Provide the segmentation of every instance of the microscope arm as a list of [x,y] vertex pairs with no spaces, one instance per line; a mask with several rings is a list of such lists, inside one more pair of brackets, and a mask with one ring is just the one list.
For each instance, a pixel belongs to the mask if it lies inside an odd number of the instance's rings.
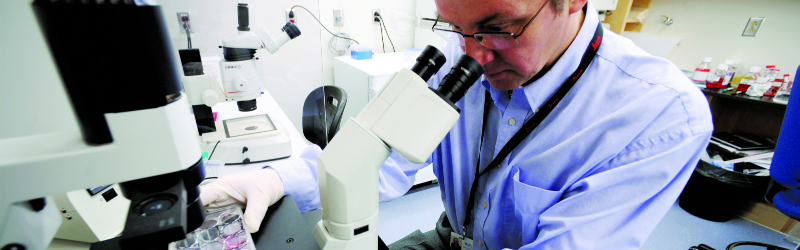
[[393,148],[410,161],[416,163],[424,162],[458,119],[459,113],[455,107],[429,88],[427,84],[415,73],[406,68],[394,75],[377,97],[373,98],[355,119],[350,118],[318,158],[320,193],[323,210],[323,220],[318,224],[314,234],[317,241],[324,249],[373,249],[377,247],[378,178],[378,169],[389,156]]

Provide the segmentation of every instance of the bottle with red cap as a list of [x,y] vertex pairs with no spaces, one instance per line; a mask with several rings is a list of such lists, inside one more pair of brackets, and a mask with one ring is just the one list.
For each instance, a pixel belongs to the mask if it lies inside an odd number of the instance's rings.
[[780,70],[775,68],[775,65],[767,65],[765,69],[764,77],[767,77],[768,81],[771,82],[778,78],[780,73]]

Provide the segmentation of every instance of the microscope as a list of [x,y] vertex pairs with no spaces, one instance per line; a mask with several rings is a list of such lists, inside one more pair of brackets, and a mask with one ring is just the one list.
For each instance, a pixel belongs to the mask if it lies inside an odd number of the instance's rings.
[[130,201],[121,236],[95,244],[104,249],[166,249],[169,242],[182,239],[202,223],[205,215],[199,196],[198,186],[204,178],[204,169],[190,102],[182,90],[169,37],[160,8],[147,1],[101,1],[35,0],[32,5],[77,119],[80,130],[24,136],[0,140],[0,223],[0,249],[46,249],[61,224],[62,212],[58,211],[52,196],[69,191],[119,183],[122,195]]
[[255,53],[259,49],[265,49],[273,54],[284,44],[300,35],[300,31],[294,24],[287,22],[278,35],[273,37],[263,28],[259,28],[252,32],[249,26],[249,10],[247,4],[241,3],[237,5],[238,15],[238,35],[224,40],[222,45],[224,60],[220,60],[221,84],[212,76],[204,75],[199,49],[183,49],[179,51],[185,75],[181,79],[186,93],[193,110],[201,139],[201,148],[207,152],[213,152],[214,159],[229,164],[244,164],[289,157],[291,153],[291,142],[280,123],[272,120],[269,115],[264,113],[220,121],[216,121],[211,108],[221,102],[236,102],[239,112],[251,112],[257,109],[257,98],[261,96]]
[[458,102],[483,73],[481,65],[469,56],[462,56],[442,81],[438,89],[429,88],[426,82],[445,63],[445,57],[434,47],[428,45],[417,59],[417,63],[409,70],[405,68],[394,75],[376,97],[375,96],[355,118],[350,118],[318,157],[318,176],[322,210],[322,220],[315,226],[314,237],[322,249],[378,249],[377,225],[378,211],[378,171],[393,149],[413,163],[425,162],[458,119],[460,111],[454,103]]

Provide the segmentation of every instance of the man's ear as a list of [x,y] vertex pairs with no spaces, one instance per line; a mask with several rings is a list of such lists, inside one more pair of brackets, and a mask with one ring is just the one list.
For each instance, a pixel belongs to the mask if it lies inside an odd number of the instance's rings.
[[568,2],[568,8],[569,14],[573,14],[583,10],[583,7],[586,5],[588,0],[567,0]]

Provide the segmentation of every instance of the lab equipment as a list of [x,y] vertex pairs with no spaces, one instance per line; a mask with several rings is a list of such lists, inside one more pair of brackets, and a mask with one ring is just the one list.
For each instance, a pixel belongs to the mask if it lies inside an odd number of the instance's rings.
[[196,230],[188,234],[184,240],[177,241],[172,243],[173,247],[178,250],[193,250],[197,249],[220,250],[226,249],[235,250],[256,250],[255,245],[251,236],[243,227],[242,216],[242,210],[237,206],[230,206],[208,213],[202,226]]
[[318,158],[318,178],[323,217],[314,230],[314,237],[322,249],[376,249],[378,245],[377,228],[378,196],[378,169],[387,158],[393,149],[412,162],[419,163],[424,162],[458,119],[460,110],[453,104],[461,99],[466,91],[483,73],[480,64],[468,56],[462,56],[444,79],[437,90],[430,89],[425,82],[445,63],[445,58],[435,47],[429,46],[422,52],[412,70],[403,69],[396,73],[380,92],[356,117],[348,120]]
[[756,79],[760,76],[760,72],[761,68],[756,66],[752,66],[754,67],[751,67],[749,73],[746,74],[741,80],[741,81],[737,87],[737,92],[745,92],[749,89],[751,85],[755,83]]
[[[287,22],[277,36],[273,37],[262,27],[253,32],[249,29],[249,10],[247,4],[239,4],[237,8],[238,12],[238,35],[232,38],[223,40],[223,48],[224,60],[219,61],[222,85],[212,76],[203,74],[199,50],[181,50],[181,59],[184,66],[184,75],[181,79],[192,107],[201,137],[201,147],[206,152],[215,152],[210,156],[229,165],[259,162],[291,156],[291,140],[284,130],[282,124],[275,122],[265,113],[255,114],[245,117],[241,114],[232,114],[238,112],[254,112],[257,108],[257,100],[261,95],[260,84],[257,77],[255,54],[257,49],[265,49],[273,54],[284,44],[300,35],[300,31],[294,24]],[[218,104],[217,109],[225,109],[226,103],[236,101],[238,111],[229,109],[224,111],[229,116],[234,116],[230,120],[216,121],[212,114],[212,108]],[[193,64],[199,65],[199,74],[195,73],[198,69],[186,66]],[[194,72],[187,71],[192,68]]]
[[706,87],[709,88],[722,88],[727,87],[728,83],[725,80],[727,76],[728,65],[724,64],[719,64],[716,71],[712,74],[709,74],[709,75],[706,82]]
[[726,76],[723,83],[725,85],[727,85],[731,83],[736,73],[737,67],[736,67],[733,65],[735,61],[732,59],[726,59],[724,65],[725,63],[728,67],[726,74]]
[[[121,236],[109,241],[94,243],[114,249],[147,249],[166,246],[170,242],[184,238],[186,233],[200,226],[205,215],[199,200],[197,185],[203,180],[203,166],[189,103],[182,92],[168,35],[160,8],[145,1],[115,1],[101,5],[80,1],[61,1],[35,0],[32,5],[69,99],[77,118],[79,130],[0,139],[0,195],[0,249],[46,249],[62,220],[51,195],[120,182],[121,194],[130,200]],[[130,56],[121,57],[112,55],[121,48]],[[39,113],[36,107],[17,107]],[[124,20],[117,22],[100,22],[96,20]],[[136,91],[131,91],[131,86],[136,86]]]
[[793,84],[793,81],[790,81],[788,76],[784,78],[784,81],[773,99],[774,102],[784,103],[788,103]]
[[697,66],[692,75],[691,78],[695,83],[699,83],[701,84],[705,83],[710,73],[710,63],[713,59],[710,57],[705,57],[701,63]]
[[351,46],[351,57],[354,59],[360,60],[367,59],[372,59],[373,54],[372,51],[372,47],[369,45],[356,44]]
[[756,97],[760,97],[764,95],[769,89],[771,85],[768,81],[768,77],[758,77],[755,82],[755,83],[750,86],[746,92],[748,96]]
[[765,67],[765,71],[763,75],[765,77],[767,77],[768,82],[774,81],[778,77],[780,73],[780,69],[776,69],[775,66],[776,65],[768,65]]

